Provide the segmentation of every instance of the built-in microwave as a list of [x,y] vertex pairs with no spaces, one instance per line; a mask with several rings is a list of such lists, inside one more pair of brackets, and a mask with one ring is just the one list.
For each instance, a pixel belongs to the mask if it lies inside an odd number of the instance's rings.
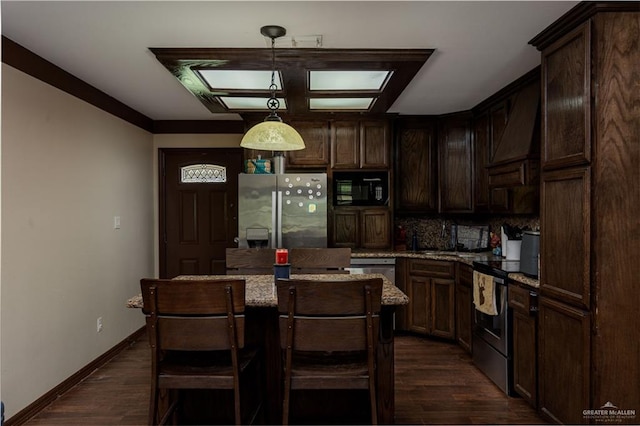
[[388,172],[334,172],[333,177],[333,196],[334,206],[366,206],[387,205],[389,200],[388,176]]

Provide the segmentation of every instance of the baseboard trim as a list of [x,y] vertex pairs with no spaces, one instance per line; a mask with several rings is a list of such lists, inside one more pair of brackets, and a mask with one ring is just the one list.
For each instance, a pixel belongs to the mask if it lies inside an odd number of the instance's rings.
[[145,334],[146,326],[143,326],[97,358],[51,390],[23,409],[4,422],[4,426],[17,426],[25,423],[45,408],[63,394],[79,383],[91,374],[97,369],[111,360],[122,351],[133,344],[136,341]]

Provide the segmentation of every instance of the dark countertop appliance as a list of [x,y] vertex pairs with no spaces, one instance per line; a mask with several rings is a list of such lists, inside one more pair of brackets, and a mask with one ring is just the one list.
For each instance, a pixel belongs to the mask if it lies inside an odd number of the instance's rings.
[[539,266],[539,257],[540,235],[540,231],[524,231],[522,241],[520,256],[520,272],[529,277],[538,278],[539,272],[538,270]]

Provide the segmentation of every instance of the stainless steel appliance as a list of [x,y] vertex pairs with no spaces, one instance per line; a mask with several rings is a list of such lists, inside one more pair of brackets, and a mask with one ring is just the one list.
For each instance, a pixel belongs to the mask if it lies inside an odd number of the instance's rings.
[[526,231],[523,233],[520,257],[520,272],[529,277],[537,278],[539,273],[538,269],[539,255],[539,247],[540,231]]
[[519,262],[511,261],[473,261],[474,270],[491,276],[493,280],[498,315],[488,315],[474,308],[473,329],[474,337],[472,343],[473,363],[501,389],[508,395],[513,395],[512,340],[512,314],[508,307],[508,287],[505,281],[509,272],[519,272]]
[[[352,257],[349,268],[347,268],[351,274],[371,274],[378,273],[384,275],[389,281],[395,285],[395,265],[396,261],[395,257],[356,258]],[[393,328],[395,331],[395,312],[393,315]]]
[[239,248],[256,247],[286,248],[301,247],[327,247],[327,176],[323,173],[313,174],[239,174],[238,219],[239,229],[238,242]]
[[376,273],[383,274],[390,282],[395,284],[395,257],[359,258],[352,258],[350,267],[348,269],[351,274],[371,274]]
[[388,172],[334,172],[333,179],[334,183],[333,194],[333,201],[335,206],[340,206],[351,205],[355,206],[380,205],[387,205],[389,200],[388,181]]

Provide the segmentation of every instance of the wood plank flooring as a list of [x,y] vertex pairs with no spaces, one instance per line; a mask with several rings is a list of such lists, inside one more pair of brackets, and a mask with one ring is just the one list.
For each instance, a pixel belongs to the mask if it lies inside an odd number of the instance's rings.
[[[398,336],[396,340],[396,424],[541,424],[545,423],[521,398],[508,398],[473,365],[469,356],[455,344],[413,336]],[[146,425],[149,397],[150,352],[145,336],[68,392],[26,423],[26,425],[82,425],[87,426],[102,425]]]

